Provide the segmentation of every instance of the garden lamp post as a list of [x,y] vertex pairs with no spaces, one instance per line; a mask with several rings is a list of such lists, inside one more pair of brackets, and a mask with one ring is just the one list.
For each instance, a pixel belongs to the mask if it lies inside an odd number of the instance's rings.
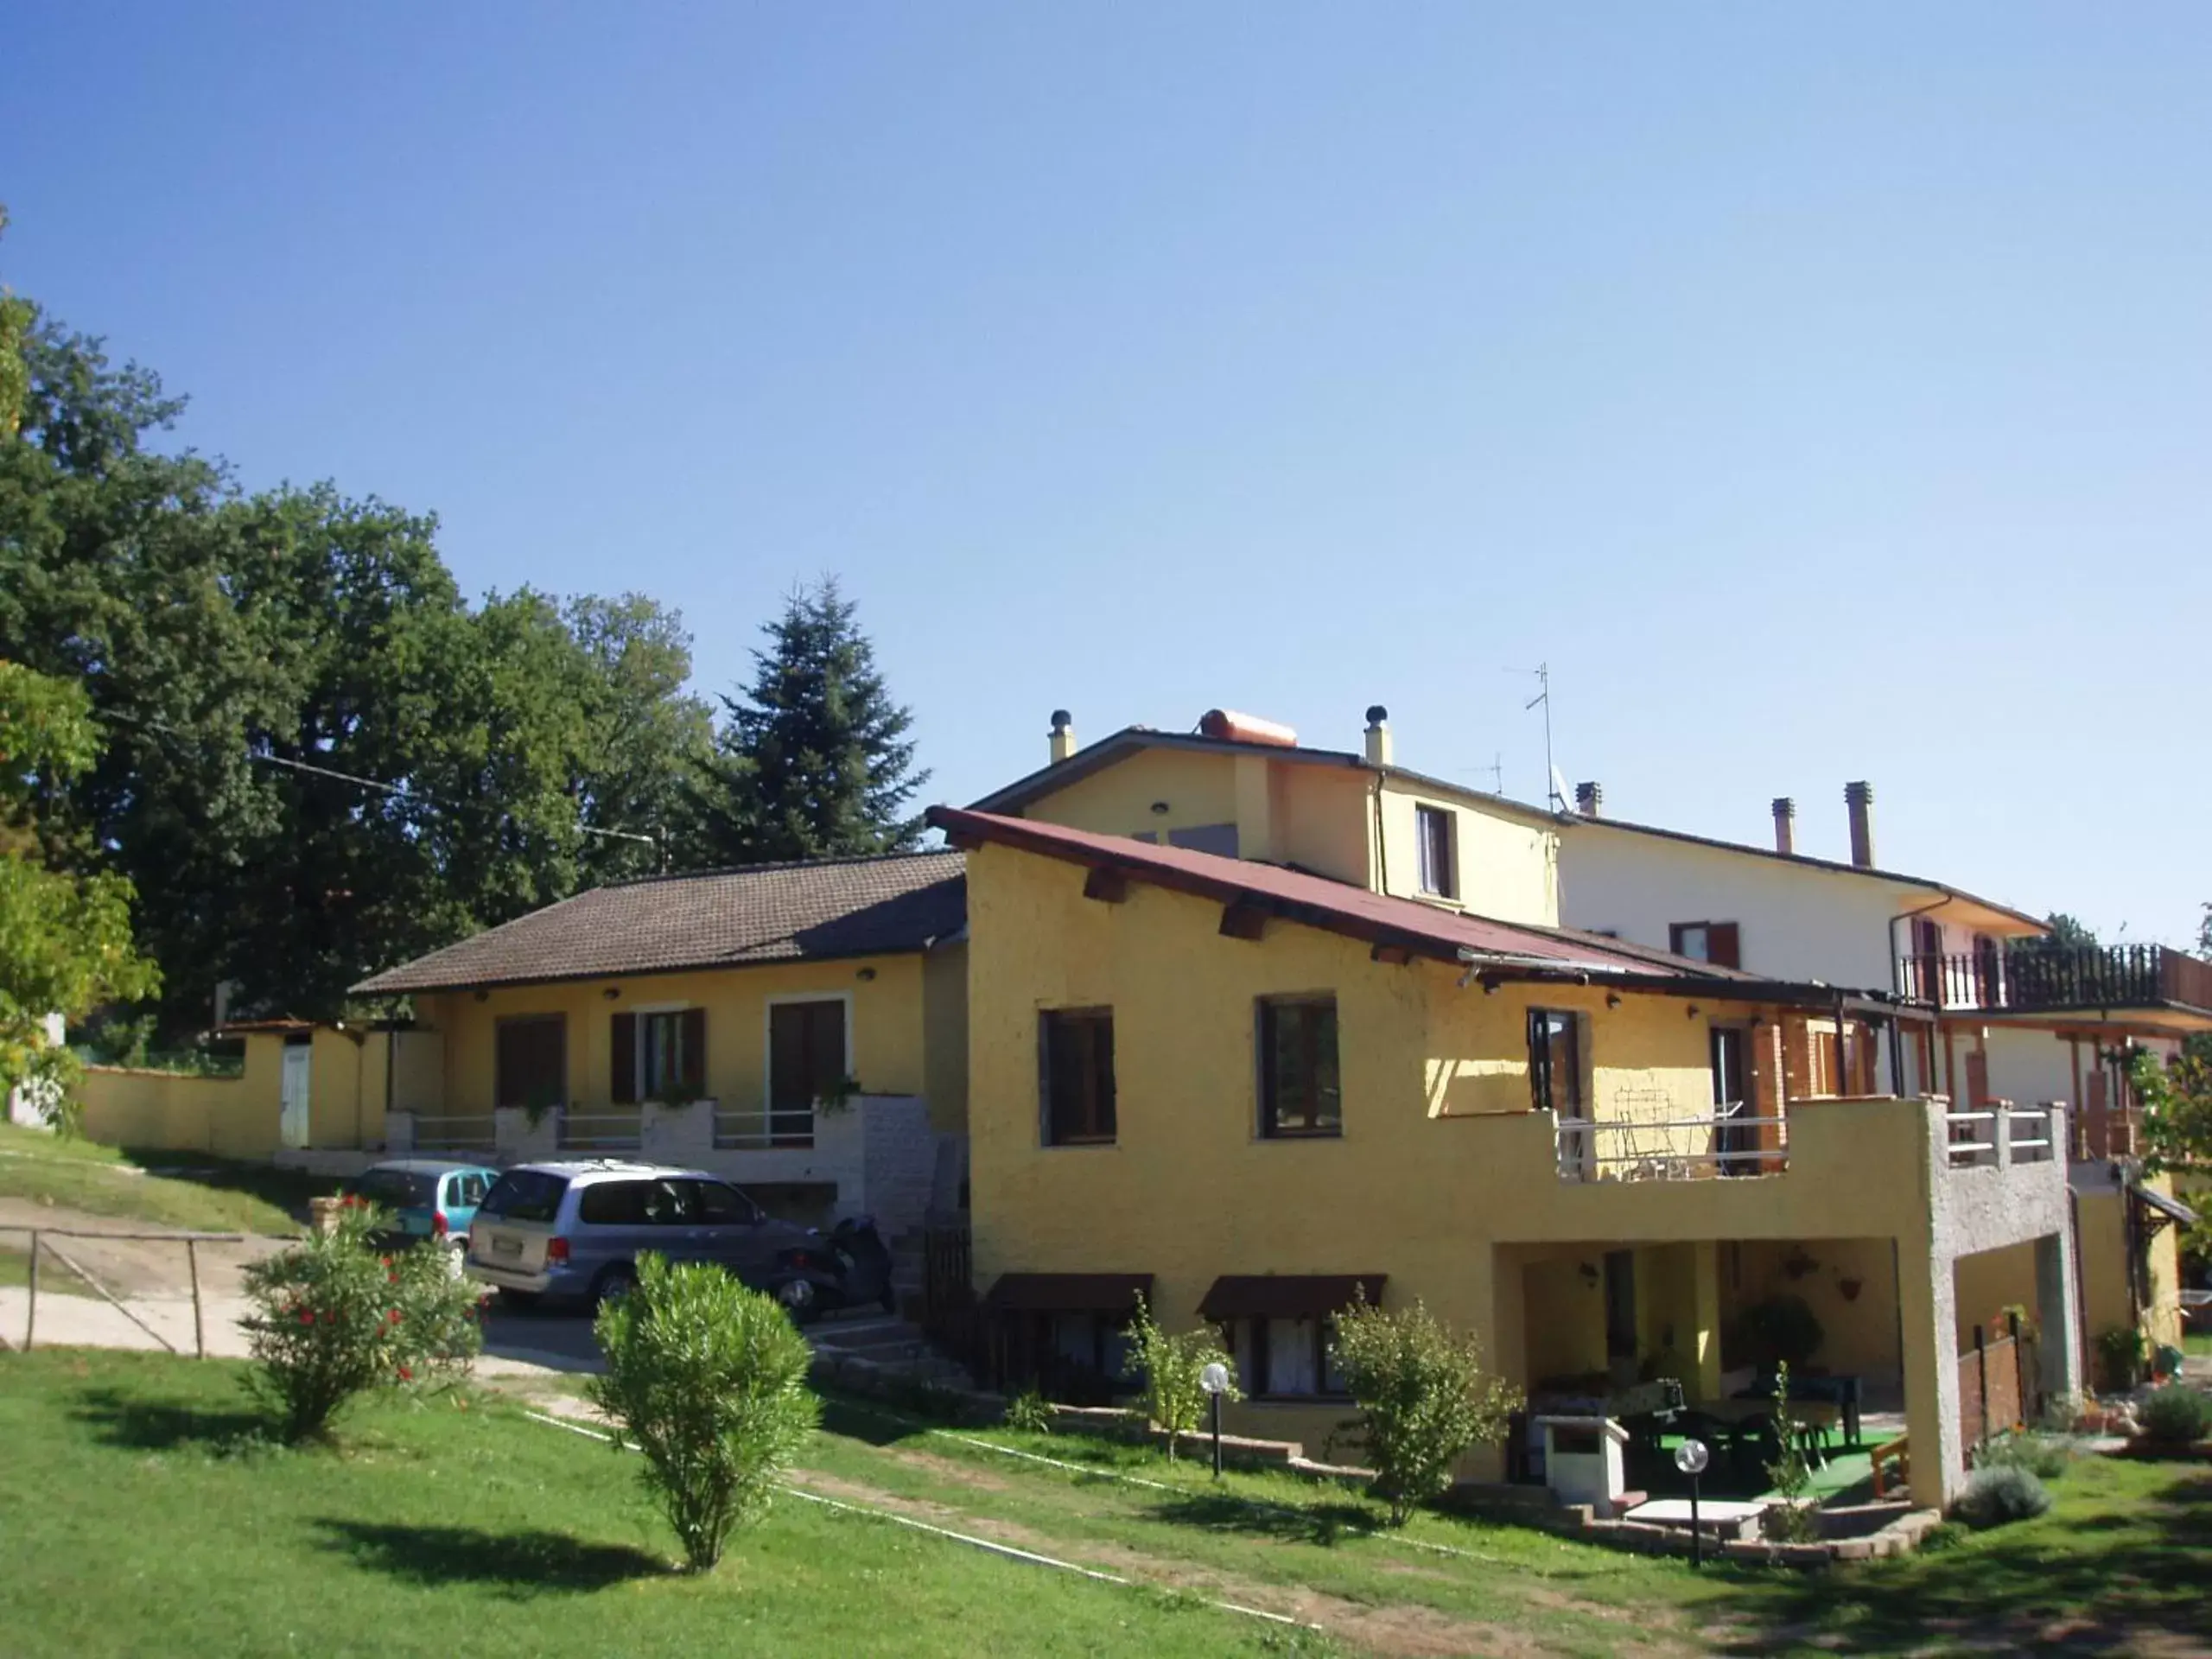
[[1674,1459],[1679,1470],[1689,1478],[1691,1492],[1692,1561],[1694,1567],[1701,1567],[1702,1551],[1700,1502],[1700,1477],[1709,1463],[1709,1450],[1703,1442],[1694,1438],[1687,1438],[1677,1446]]
[[1210,1397],[1213,1475],[1218,1480],[1223,1470],[1221,1415],[1223,1396],[1230,1384],[1230,1374],[1225,1365],[1217,1361],[1207,1363],[1201,1371],[1199,1382]]

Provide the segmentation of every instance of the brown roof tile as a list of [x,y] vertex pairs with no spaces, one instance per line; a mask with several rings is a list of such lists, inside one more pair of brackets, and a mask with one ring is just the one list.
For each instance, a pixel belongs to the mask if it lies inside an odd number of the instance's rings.
[[501,984],[916,950],[958,931],[965,922],[964,858],[956,851],[938,851],[766,866],[643,880],[589,890],[373,976],[352,988],[359,995],[388,995]]

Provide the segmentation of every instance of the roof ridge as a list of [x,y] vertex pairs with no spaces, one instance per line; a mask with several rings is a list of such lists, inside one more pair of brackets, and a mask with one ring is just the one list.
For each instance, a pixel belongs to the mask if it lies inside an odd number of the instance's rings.
[[863,864],[885,864],[915,859],[963,857],[960,849],[940,847],[879,853],[831,855],[818,858],[767,861],[753,864],[719,866],[690,870],[660,873],[607,881],[582,892],[599,892],[627,887],[725,876],[777,873],[794,870],[837,868]]

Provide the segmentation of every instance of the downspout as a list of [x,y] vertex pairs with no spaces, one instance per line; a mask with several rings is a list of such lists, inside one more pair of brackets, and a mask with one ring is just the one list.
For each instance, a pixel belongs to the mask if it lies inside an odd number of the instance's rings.
[[1372,827],[1375,838],[1378,891],[1387,895],[1389,891],[1387,857],[1387,842],[1385,838],[1382,803],[1384,775],[1379,767],[1376,770],[1372,796]]

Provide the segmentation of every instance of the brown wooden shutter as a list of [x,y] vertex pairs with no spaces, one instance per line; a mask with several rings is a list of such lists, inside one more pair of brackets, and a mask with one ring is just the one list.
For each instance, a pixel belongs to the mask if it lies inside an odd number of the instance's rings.
[[845,1005],[837,1000],[810,1005],[810,1098],[823,1097],[839,1089],[846,1076]]
[[804,1004],[785,1003],[772,1005],[770,1014],[770,1087],[771,1106],[779,1109],[804,1108],[812,1102],[806,1073],[806,1025]]
[[1732,922],[1707,924],[1708,961],[1716,965],[1730,968],[1741,968],[1739,925]]
[[683,1068],[682,1084],[687,1090],[703,1095],[705,1085],[706,1022],[704,1009],[695,1007],[683,1011],[681,1029]]
[[617,1103],[632,1103],[637,1100],[637,1015],[623,1012],[611,1016],[611,1100]]

